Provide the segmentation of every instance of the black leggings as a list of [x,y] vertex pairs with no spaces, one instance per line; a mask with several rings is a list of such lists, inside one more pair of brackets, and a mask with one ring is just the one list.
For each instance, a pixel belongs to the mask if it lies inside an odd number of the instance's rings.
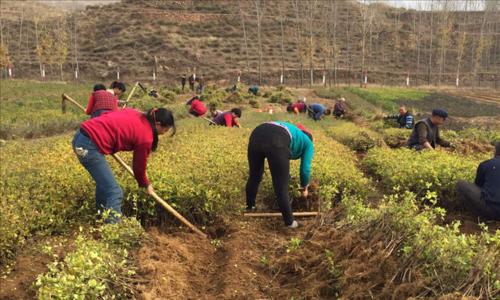
[[246,195],[247,207],[251,207],[255,206],[255,200],[259,185],[262,179],[264,168],[264,159],[267,158],[272,178],[273,185],[278,204],[284,219],[285,225],[290,225],[293,221],[293,217],[289,199],[288,187],[289,187],[290,152],[289,147],[291,139],[286,129],[276,125],[265,123],[255,128],[250,137],[248,148],[249,176],[246,187]]

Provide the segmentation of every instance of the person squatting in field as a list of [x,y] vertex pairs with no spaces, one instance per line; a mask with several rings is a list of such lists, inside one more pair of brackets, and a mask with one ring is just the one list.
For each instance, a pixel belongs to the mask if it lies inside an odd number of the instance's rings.
[[196,117],[200,117],[204,115],[207,111],[207,108],[198,96],[195,96],[185,103],[187,104],[185,105],[190,105],[189,112],[192,115]]
[[385,119],[389,119],[396,120],[399,126],[399,128],[412,129],[413,129],[414,125],[415,125],[414,116],[408,111],[404,105],[403,105],[399,107],[399,114],[391,115],[385,117]]
[[479,215],[487,219],[491,219],[500,220],[500,141],[497,141],[495,147],[495,156],[491,159],[482,162],[478,166],[474,183],[470,183],[463,180],[457,181],[457,189],[461,197],[461,200],[465,206]]
[[297,114],[306,112],[307,110],[307,106],[303,100],[298,100],[296,103],[290,104],[287,107],[287,112],[292,112],[297,115]]
[[432,116],[424,119],[417,122],[407,142],[407,146],[414,149],[418,151],[425,149],[434,149],[438,145],[445,147],[450,147],[451,145],[449,141],[443,140],[440,136],[439,129],[444,123],[449,114],[444,109],[434,109],[432,112]]
[[300,170],[300,179],[302,190],[302,195],[307,198],[310,179],[311,164],[314,153],[313,139],[311,133],[301,125],[296,126],[290,123],[284,122],[267,122],[256,127],[251,134],[249,141],[248,148],[249,175],[246,186],[246,204],[249,211],[255,210],[255,201],[259,185],[262,179],[264,168],[264,160],[267,159],[272,178],[274,190],[283,218],[285,225],[291,228],[296,228],[298,224],[293,217],[288,189],[289,183],[290,159],[301,159]]
[[221,112],[223,113],[218,113],[212,120],[215,125],[217,125],[229,127],[236,127],[241,128],[241,126],[238,119],[242,117],[242,113],[241,109],[237,108],[234,108],[230,110],[232,111]]
[[344,116],[346,114],[347,110],[347,108],[345,102],[346,101],[345,98],[341,97],[338,101],[337,100],[334,106],[333,113],[333,114],[336,118],[340,118]]
[[318,121],[325,115],[327,115],[331,114],[331,110],[330,109],[326,109],[322,104],[316,103],[310,104],[312,105],[307,106],[308,114],[313,120]]
[[94,118],[100,115],[104,112],[109,111],[118,111],[118,98],[113,94],[107,91],[104,85],[100,84],[96,84],[93,89],[93,93],[90,95],[87,106],[85,112],[87,115],[91,115],[91,118]]
[[171,111],[164,108],[154,108],[145,113],[132,109],[124,109],[120,111],[107,113],[95,118],[83,122],[73,138],[72,145],[75,153],[80,162],[86,169],[96,183],[95,195],[96,207],[99,213],[109,209],[113,212],[106,220],[106,222],[114,223],[118,221],[121,214],[121,209],[123,193],[115,178],[111,169],[104,156],[122,151],[133,151],[133,173],[140,187],[145,188],[148,194],[152,194],[154,190],[146,175],[147,161],[150,151],[156,151],[158,143],[158,137],[170,130],[175,134],[175,128],[174,117]]

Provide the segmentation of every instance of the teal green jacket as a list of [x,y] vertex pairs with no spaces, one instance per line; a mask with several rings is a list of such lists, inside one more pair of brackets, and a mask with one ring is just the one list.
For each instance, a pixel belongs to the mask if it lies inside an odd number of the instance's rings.
[[278,121],[277,123],[286,127],[291,135],[290,149],[291,155],[291,159],[295,160],[301,158],[300,172],[300,176],[301,186],[304,187],[308,185],[310,181],[311,165],[312,160],[314,153],[314,147],[313,143],[310,139],[304,132],[294,125],[290,123]]

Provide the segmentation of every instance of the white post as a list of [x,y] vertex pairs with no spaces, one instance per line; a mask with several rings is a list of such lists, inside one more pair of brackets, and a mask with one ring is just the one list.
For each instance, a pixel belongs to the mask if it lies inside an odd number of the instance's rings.
[[120,72],[118,69],[116,72],[116,76],[117,80],[120,80]]
[[240,83],[240,75],[238,75],[237,80],[238,83]]
[[323,73],[322,80],[322,84],[325,85],[326,81],[326,77],[325,73]]
[[156,74],[153,70],[153,81],[156,81]]
[[364,80],[364,84],[367,85],[367,76],[365,73]]
[[283,74],[281,74],[280,77],[280,84],[282,85],[283,84],[283,80],[284,80]]
[[10,67],[8,67],[8,74],[9,78],[12,78],[12,68]]
[[46,75],[45,71],[45,67],[43,65],[42,70],[42,74],[41,74],[43,79],[45,79]]
[[459,87],[459,78],[457,75],[456,80],[456,87]]
[[78,79],[78,69],[75,69],[75,79]]
[[410,84],[410,80],[409,76],[407,76],[406,81],[406,85],[409,86]]

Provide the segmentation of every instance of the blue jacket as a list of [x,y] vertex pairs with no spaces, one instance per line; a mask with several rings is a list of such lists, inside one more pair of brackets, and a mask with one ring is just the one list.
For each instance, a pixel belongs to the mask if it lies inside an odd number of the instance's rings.
[[297,127],[290,123],[278,121],[277,123],[286,127],[291,135],[290,150],[292,160],[301,159],[300,172],[300,176],[301,186],[304,187],[309,184],[310,180],[311,164],[314,153],[314,148],[313,143],[309,137]]
[[326,109],[323,105],[317,103],[311,104],[313,105],[308,106],[309,111],[309,115],[315,120],[317,121],[321,119],[322,115],[324,114]]
[[476,176],[475,180],[475,184],[481,188],[481,193],[482,197],[488,206],[490,206],[496,212],[492,213],[499,217],[500,217],[500,156],[496,156],[495,158],[488,160],[482,162],[478,167]]

